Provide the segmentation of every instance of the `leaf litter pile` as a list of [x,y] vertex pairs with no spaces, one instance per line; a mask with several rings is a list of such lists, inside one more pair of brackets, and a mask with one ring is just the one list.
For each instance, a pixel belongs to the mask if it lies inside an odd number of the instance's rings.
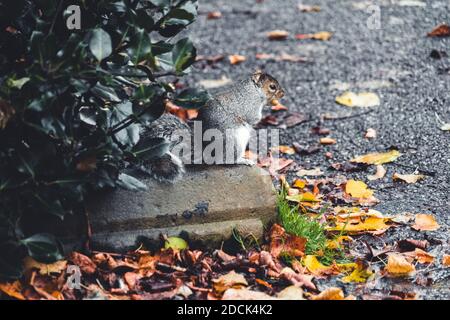
[[[408,300],[421,298],[421,288],[430,288],[440,278],[448,278],[450,274],[450,251],[442,250],[443,243],[428,234],[441,228],[434,215],[417,212],[388,215],[372,208],[381,202],[364,181],[345,178],[344,173],[361,172],[373,166],[375,173],[366,175],[368,181],[383,179],[387,172],[385,166],[402,156],[397,150],[361,155],[342,163],[333,163],[330,168],[338,173],[328,178],[320,168],[305,169],[283,155],[310,155],[321,151],[322,147],[338,143],[327,128],[313,127],[312,132],[320,136],[317,145],[305,146],[295,143],[291,146],[279,146],[265,158],[248,153],[247,157],[257,161],[260,167],[268,170],[278,185],[277,221],[270,226],[261,242],[235,234],[235,239],[239,249],[228,250],[224,248],[205,251],[190,247],[183,239],[176,237],[162,238],[160,250],[149,251],[142,247],[125,254],[101,252],[73,252],[64,260],[49,264],[40,263],[29,257],[24,260],[24,275],[20,280],[0,283],[0,298],[42,300],[106,299],[111,300],[199,299],[218,300],[366,300]],[[309,121],[306,115],[290,112],[287,107],[278,103],[272,107],[272,113],[261,120],[260,127],[272,126],[284,129]],[[336,97],[336,103],[351,108],[371,108],[381,104],[380,98],[372,92],[355,93],[348,91]],[[300,41],[312,40],[329,41],[334,34],[326,31],[292,36],[288,31],[273,30],[265,33],[269,41],[283,41],[292,37]],[[391,178],[394,183],[414,184],[428,177],[418,172],[402,173],[394,172]],[[284,53],[280,55],[258,53],[255,59],[294,62],[308,62],[305,58]],[[443,23],[431,31],[429,37],[450,37],[450,28]],[[197,61],[212,65],[225,60],[223,54],[210,57],[198,56]],[[247,60],[244,55],[230,54],[228,60],[230,64],[237,65]],[[387,243],[383,238],[385,233],[408,230]],[[298,5],[301,12],[318,12],[322,9],[317,6]],[[206,84],[211,87],[219,87],[228,83],[229,78]],[[365,134],[365,139],[375,139],[378,133],[370,127]],[[207,19],[222,19],[221,11],[207,13]],[[81,281],[79,287],[70,285],[76,277]],[[177,106],[172,106],[171,113],[182,113]],[[182,114],[186,118],[193,119],[197,114]],[[331,152],[324,152],[326,158],[333,159]],[[324,115],[323,119],[337,119],[331,115]],[[444,123],[441,130],[448,130]],[[78,269],[81,274],[73,274]]]

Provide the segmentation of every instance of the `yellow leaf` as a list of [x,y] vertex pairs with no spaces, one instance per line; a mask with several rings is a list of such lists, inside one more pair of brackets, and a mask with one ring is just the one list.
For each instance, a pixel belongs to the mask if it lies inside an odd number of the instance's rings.
[[372,107],[380,105],[380,100],[378,96],[374,93],[366,92],[356,94],[352,92],[346,92],[336,98],[336,102],[342,105],[350,107]]
[[400,180],[405,182],[409,184],[413,184],[425,178],[425,175],[415,174],[404,174],[394,173],[393,178],[394,181]]
[[415,272],[415,267],[412,263],[408,262],[404,256],[400,254],[390,254],[388,257],[388,262],[386,267],[386,271],[391,275],[396,276],[408,276]]
[[415,224],[411,227],[414,229],[420,231],[434,231],[440,228],[440,226],[435,219],[434,216],[425,214],[417,214],[415,217]]
[[285,146],[281,145],[283,146],[278,146],[278,148],[277,148],[279,152],[286,154],[291,155],[295,154],[295,149],[289,146]]
[[168,237],[165,243],[165,249],[167,249],[171,248],[175,250],[182,250],[187,248],[188,246],[187,242],[183,239],[178,237]]
[[328,288],[319,294],[314,296],[312,296],[312,300],[344,300],[345,298],[344,294],[342,290],[342,289],[334,287],[330,287],[332,288]]
[[350,194],[352,197],[359,198],[368,198],[372,196],[373,195],[373,191],[367,188],[367,186],[364,182],[360,181],[353,180],[349,180],[346,185],[346,193]]
[[391,150],[391,151],[383,153],[372,153],[361,156],[359,156],[349,161],[353,162],[378,165],[391,162],[396,160],[399,156],[401,156],[400,152],[396,150]]
[[346,276],[341,279],[341,281],[345,283],[356,282],[360,283],[365,282],[373,275],[373,272],[364,268],[360,267],[358,267],[353,270],[353,272]]
[[17,280],[15,282],[9,283],[0,283],[0,291],[1,291],[7,295],[16,299],[21,300],[26,300],[26,298],[22,295],[21,290],[22,292],[22,287],[21,283]]
[[300,189],[306,188],[305,187],[307,183],[305,180],[298,179],[297,178],[294,182],[293,186]]
[[47,275],[53,273],[60,273],[67,268],[67,261],[65,260],[58,261],[54,263],[50,264],[40,263],[28,256],[23,260],[24,267],[26,271],[33,269],[37,269],[41,275]]
[[368,218],[355,224],[351,223],[337,222],[335,227],[327,227],[326,229],[330,231],[343,231],[351,233],[357,233],[365,231],[379,231],[386,230],[391,227],[384,222],[388,219],[381,219],[377,217],[368,217]]
[[318,275],[324,274],[335,273],[337,271],[334,266],[326,266],[320,263],[320,262],[315,255],[306,255],[306,256],[302,258],[302,262],[307,269],[313,274]]
[[327,248],[332,249],[336,249],[340,248],[343,243],[346,242],[352,242],[353,240],[351,237],[347,236],[340,236],[335,239],[331,240],[328,240],[326,244]]
[[320,200],[316,198],[316,197],[313,193],[309,192],[291,196],[286,196],[286,200],[292,201],[295,202],[320,202]]

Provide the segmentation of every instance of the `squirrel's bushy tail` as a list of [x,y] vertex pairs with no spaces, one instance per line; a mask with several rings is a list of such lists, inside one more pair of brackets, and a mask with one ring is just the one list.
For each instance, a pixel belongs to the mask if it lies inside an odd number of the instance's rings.
[[176,156],[169,152],[162,157],[153,160],[149,160],[146,164],[146,171],[155,179],[161,182],[167,182],[172,183],[181,178],[184,172],[184,166],[181,160]]

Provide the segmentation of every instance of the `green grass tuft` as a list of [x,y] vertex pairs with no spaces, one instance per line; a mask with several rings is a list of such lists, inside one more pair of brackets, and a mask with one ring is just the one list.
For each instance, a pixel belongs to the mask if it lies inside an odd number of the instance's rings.
[[299,214],[298,210],[298,206],[292,206],[285,198],[286,194],[285,191],[281,191],[278,195],[277,200],[277,204],[279,216],[279,219],[286,232],[307,239],[306,248],[306,255],[315,254],[320,250],[325,251],[327,239],[325,228],[322,224],[315,219]]

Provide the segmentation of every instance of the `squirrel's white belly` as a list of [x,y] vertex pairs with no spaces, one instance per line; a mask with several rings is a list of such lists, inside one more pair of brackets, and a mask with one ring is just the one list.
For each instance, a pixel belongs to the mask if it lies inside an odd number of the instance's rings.
[[235,130],[235,137],[238,150],[239,156],[243,156],[245,152],[247,146],[250,139],[251,132],[249,127],[245,126],[241,126]]

